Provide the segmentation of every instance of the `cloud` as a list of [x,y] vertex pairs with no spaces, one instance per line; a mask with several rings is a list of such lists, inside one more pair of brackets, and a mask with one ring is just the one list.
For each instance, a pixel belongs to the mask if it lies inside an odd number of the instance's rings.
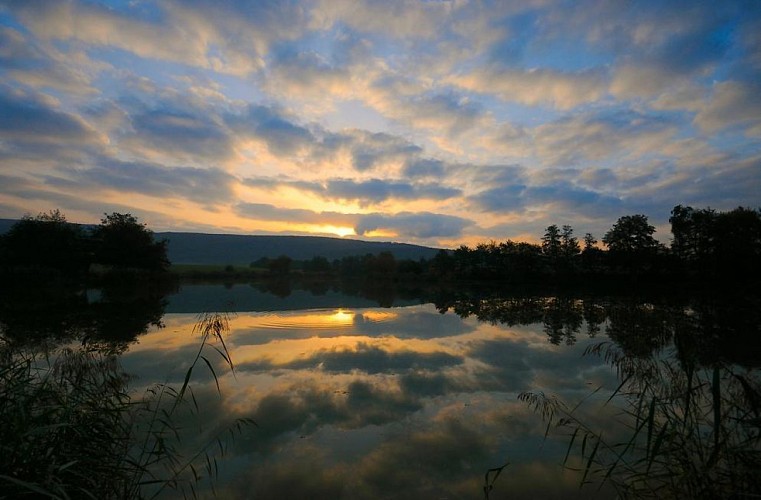
[[125,147],[137,152],[146,148],[151,150],[153,154],[172,162],[183,161],[197,161],[201,159],[206,162],[220,162],[232,156],[233,141],[227,129],[209,117],[187,111],[191,107],[185,107],[186,111],[180,111],[172,109],[155,109],[131,115],[131,126],[134,133],[127,134],[121,138]]
[[417,213],[405,212],[394,214],[373,213],[367,214],[327,212],[317,212],[306,209],[281,208],[266,204],[246,203],[240,203],[235,206],[236,211],[240,216],[263,220],[272,220],[318,224],[351,225],[359,236],[378,231],[386,233],[390,232],[401,238],[423,239],[430,238],[456,236],[460,235],[465,227],[473,223],[469,220],[454,216],[424,212]]
[[302,9],[293,3],[275,8],[265,3],[245,6],[231,2],[219,3],[199,0],[190,2],[165,2],[143,8],[136,4],[118,9],[76,1],[54,4],[42,2],[10,2],[13,10],[36,36],[48,40],[75,40],[96,46],[115,47],[145,58],[175,62],[237,75],[246,75],[260,68],[272,42],[276,39],[294,36],[304,17]]
[[598,70],[592,70],[573,72],[563,72],[545,68],[526,70],[502,68],[492,66],[449,77],[448,83],[473,92],[495,96],[502,100],[515,102],[531,106],[547,105],[561,109],[570,109],[580,105],[598,100],[604,96],[607,91],[606,75]]
[[421,200],[442,201],[459,198],[464,193],[461,189],[447,186],[440,182],[411,182],[399,179],[385,179],[371,178],[364,180],[345,178],[330,178],[320,181],[304,181],[281,177],[269,178],[259,177],[244,179],[245,185],[261,189],[272,189],[287,188],[314,194],[325,200],[356,202],[359,206],[364,207],[382,203],[390,200],[415,202]]
[[404,199],[408,200],[419,199],[445,200],[462,195],[461,190],[447,187],[436,184],[411,184],[405,182],[375,179],[359,182],[348,179],[331,179],[326,182],[325,195],[330,198],[350,200],[356,200],[362,205],[381,202],[390,199]]
[[595,113],[589,112],[566,117],[537,127],[533,131],[535,153],[545,164],[567,166],[578,164],[583,162],[604,160],[612,156],[623,157],[628,154],[632,154],[636,157],[658,151],[670,141],[678,130],[673,118],[657,113],[644,113],[628,110],[607,110]]
[[[32,180],[16,176],[0,176],[0,195],[13,200],[6,203],[15,207],[15,211],[7,211],[5,217],[16,218],[26,213],[37,213],[58,208],[67,215],[74,211],[91,217],[80,222],[97,222],[99,216],[105,212],[131,213],[150,223],[151,227],[174,227],[175,223],[173,218],[152,210],[144,206],[137,206],[126,200],[116,202],[97,198],[83,197],[79,188],[81,184],[65,178],[50,176],[44,179],[36,179]],[[39,210],[29,210],[30,200],[35,202],[35,206],[43,207]],[[70,217],[71,222],[76,220]]]
[[386,133],[378,133],[357,129],[350,129],[337,132],[331,132],[318,125],[310,127],[303,126],[282,110],[274,107],[258,105],[247,106],[245,113],[227,116],[226,121],[235,132],[244,137],[262,139],[273,154],[286,157],[302,155],[308,165],[325,161],[342,162],[342,155],[346,155],[352,168],[360,172],[370,171],[379,168],[402,163],[408,158],[419,154],[423,149],[399,136]]
[[58,171],[66,175],[65,179],[50,177],[46,180],[49,184],[72,187],[72,183],[76,183],[80,188],[87,187],[91,189],[112,189],[120,192],[137,193],[158,197],[175,197],[188,199],[204,205],[210,205],[227,202],[233,197],[233,186],[236,181],[235,177],[221,170],[213,168],[177,167],[167,167],[153,164],[133,162],[124,162],[107,158],[99,158],[95,166],[86,169],[62,167]]
[[403,78],[393,78],[385,76],[372,82],[368,91],[369,95],[368,99],[376,110],[407,127],[426,130],[451,138],[455,138],[486,122],[486,112],[480,103],[452,90],[433,92],[416,82],[410,82]]
[[[294,386],[281,393],[270,393],[261,398],[257,407],[251,416],[262,431],[257,433],[257,438],[271,440],[289,432],[311,433],[317,425],[323,426],[332,424],[342,428],[353,429],[395,421],[422,408],[420,402],[396,391],[359,379],[350,382],[342,394],[311,384]],[[241,371],[246,369],[240,366]]]
[[13,28],[0,26],[0,64],[11,79],[34,88],[47,88],[59,90],[75,96],[91,96],[99,92],[92,84],[93,75],[104,67],[108,67],[107,63],[94,63],[85,54],[74,49],[62,51],[50,45],[45,45]]
[[393,323],[368,321],[363,315],[355,315],[354,327],[363,334],[375,337],[381,337],[390,335],[402,339],[423,339],[446,338],[464,334],[473,331],[476,327],[465,323],[453,315],[444,315],[434,312],[401,310]]
[[392,215],[384,214],[377,214],[361,215],[354,229],[359,236],[376,231],[390,231],[404,238],[423,239],[441,237],[456,237],[462,234],[463,229],[474,222],[460,217],[433,213],[416,213],[403,212]]
[[457,356],[442,352],[422,353],[411,351],[388,351],[376,346],[359,343],[354,350],[324,350],[313,353],[310,357],[290,362],[278,367],[292,369],[312,369],[316,368],[321,371],[337,373],[349,373],[357,371],[370,374],[406,372],[412,370],[437,370],[461,364],[464,360]]
[[761,85],[729,81],[716,84],[712,94],[706,105],[695,115],[695,122],[700,128],[708,133],[712,133],[730,127],[744,127],[750,135],[761,136]]
[[407,37],[420,38],[434,37],[444,20],[451,14],[451,6],[443,2],[421,2],[404,1],[395,3],[391,5],[385,2],[376,0],[367,0],[358,3],[350,0],[320,0],[313,12],[313,25],[326,29],[337,23],[345,24],[360,32],[380,34],[402,39]]
[[[311,99],[324,99],[325,95],[351,95],[353,78],[352,70],[349,64],[363,45],[362,40],[349,39],[338,41],[339,47],[334,47],[330,55],[330,59],[311,49],[301,49],[298,41],[289,45],[281,46],[270,55],[267,77],[264,83],[270,93],[277,95],[307,97]],[[356,44],[349,47],[349,41]],[[337,56],[339,60],[330,60]]]
[[446,167],[445,163],[441,160],[430,158],[415,158],[407,161],[404,166],[402,173],[406,176],[412,178],[440,178],[444,176]]
[[288,156],[297,154],[302,150],[312,146],[315,141],[314,137],[308,129],[294,123],[273,108],[259,105],[250,105],[242,116],[233,116],[228,119],[231,125],[239,133],[261,138],[274,154]]
[[[662,221],[673,204],[689,200],[753,204],[752,187],[758,186],[757,140],[761,132],[759,32],[761,9],[751,2],[644,2],[623,6],[618,2],[590,0],[571,10],[546,1],[488,4],[470,2],[364,1],[248,2],[200,0],[95,3],[82,0],[51,2],[9,0],[0,7],[5,22],[0,31],[0,157],[10,173],[30,181],[27,200],[7,191],[0,203],[37,213],[57,199],[71,207],[109,203],[120,193],[141,194],[144,207],[182,227],[219,225],[220,230],[243,230],[238,212],[258,217],[268,231],[324,231],[324,221],[354,227],[362,237],[386,237],[444,246],[510,234],[536,234],[560,216],[575,224],[598,223],[610,213],[636,209]],[[495,172],[509,163],[517,166],[500,177]],[[466,211],[481,213],[477,222]]]
[[0,86],[0,132],[4,140],[28,145],[39,144],[55,144],[59,145],[74,142],[79,145],[84,144],[94,145],[101,141],[100,136],[81,117],[58,109],[58,103],[52,98],[43,94],[35,94]]
[[385,133],[376,133],[354,129],[330,136],[323,142],[327,148],[334,147],[339,148],[343,146],[347,148],[351,156],[354,168],[361,172],[371,170],[386,165],[390,162],[403,162],[407,157],[421,153],[422,148],[400,137]]
[[341,225],[352,224],[356,217],[351,214],[345,214],[334,212],[316,212],[308,209],[282,208],[267,204],[253,203],[240,203],[235,206],[236,213],[244,217],[262,220],[270,220],[290,222],[299,222],[315,224],[339,224]]

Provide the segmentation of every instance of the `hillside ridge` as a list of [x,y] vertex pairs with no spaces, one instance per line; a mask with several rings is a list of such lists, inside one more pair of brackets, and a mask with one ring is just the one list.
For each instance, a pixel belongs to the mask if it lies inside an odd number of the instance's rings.
[[[264,257],[271,258],[286,255],[296,260],[307,260],[318,255],[332,261],[346,257],[380,253],[386,251],[391,252],[396,259],[409,259],[432,258],[440,249],[405,243],[369,241],[337,237],[293,235],[257,235],[166,231],[154,232],[156,240],[168,240],[167,251],[169,260],[175,264],[222,264],[245,265]],[[18,221],[14,219],[0,219],[0,235],[6,232]]]

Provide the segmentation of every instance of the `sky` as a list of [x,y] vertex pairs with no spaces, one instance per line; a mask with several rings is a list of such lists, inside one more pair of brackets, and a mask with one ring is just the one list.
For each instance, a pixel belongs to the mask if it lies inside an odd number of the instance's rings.
[[152,229],[220,233],[327,235],[448,247],[494,240],[538,241],[548,224],[571,225],[579,238],[589,231],[599,239],[621,215],[646,214],[662,242],[669,242],[669,213],[676,204],[724,209],[761,206],[761,1],[621,1],[316,0],[306,1],[165,0],[63,1],[0,0],[0,218],[17,218],[59,208],[71,222],[96,223],[108,212],[130,212]]

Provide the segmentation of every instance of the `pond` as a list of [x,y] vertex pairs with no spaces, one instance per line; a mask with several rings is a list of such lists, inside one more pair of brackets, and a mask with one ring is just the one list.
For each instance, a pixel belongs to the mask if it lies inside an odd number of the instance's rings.
[[[625,297],[490,292],[383,293],[383,298],[332,287],[276,293],[263,287],[236,285],[186,285],[159,301],[128,301],[133,306],[105,307],[115,294],[96,290],[78,296],[83,309],[67,321],[70,345],[82,345],[76,329],[86,329],[91,337],[124,319],[105,320],[110,311],[128,309],[143,322],[133,342],[123,331],[118,336],[120,368],[129,375],[129,392],[136,400],[159,386],[179,391],[187,380],[184,409],[173,414],[171,440],[182,463],[193,463],[174,487],[147,486],[143,491],[165,499],[194,493],[229,498],[610,498],[619,495],[653,496],[661,488],[698,493],[758,493],[759,485],[755,475],[759,461],[759,322],[751,304],[705,302],[671,296]],[[222,312],[221,341],[212,334],[204,345],[198,326],[204,312]],[[30,327],[10,320],[5,310],[6,334]],[[49,338],[42,327],[36,324],[36,338]],[[110,343],[90,339],[92,346]]]

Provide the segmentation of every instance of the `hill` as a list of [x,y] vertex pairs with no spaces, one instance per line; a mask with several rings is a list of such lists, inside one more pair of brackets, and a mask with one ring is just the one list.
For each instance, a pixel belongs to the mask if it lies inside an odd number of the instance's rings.
[[[214,234],[175,232],[155,232],[156,240],[168,239],[168,256],[171,262],[177,264],[221,264],[246,265],[263,257],[275,258],[283,254],[297,260],[306,260],[316,256],[323,256],[329,260],[340,259],[347,256],[357,256],[389,251],[398,259],[409,259],[432,258],[439,249],[409,244],[385,242],[376,242],[339,238],[308,236],[281,236]],[[8,219],[0,219],[0,234],[6,233],[17,220]]]
[[306,260],[316,256],[323,256],[329,260],[340,259],[347,256],[355,256],[389,251],[398,259],[408,259],[433,258],[439,249],[409,244],[385,242],[375,242],[338,238],[310,236],[274,236],[161,232],[156,234],[157,239],[168,239],[168,257],[173,264],[248,264],[263,257],[274,258],[280,255],[286,255],[296,260]]

